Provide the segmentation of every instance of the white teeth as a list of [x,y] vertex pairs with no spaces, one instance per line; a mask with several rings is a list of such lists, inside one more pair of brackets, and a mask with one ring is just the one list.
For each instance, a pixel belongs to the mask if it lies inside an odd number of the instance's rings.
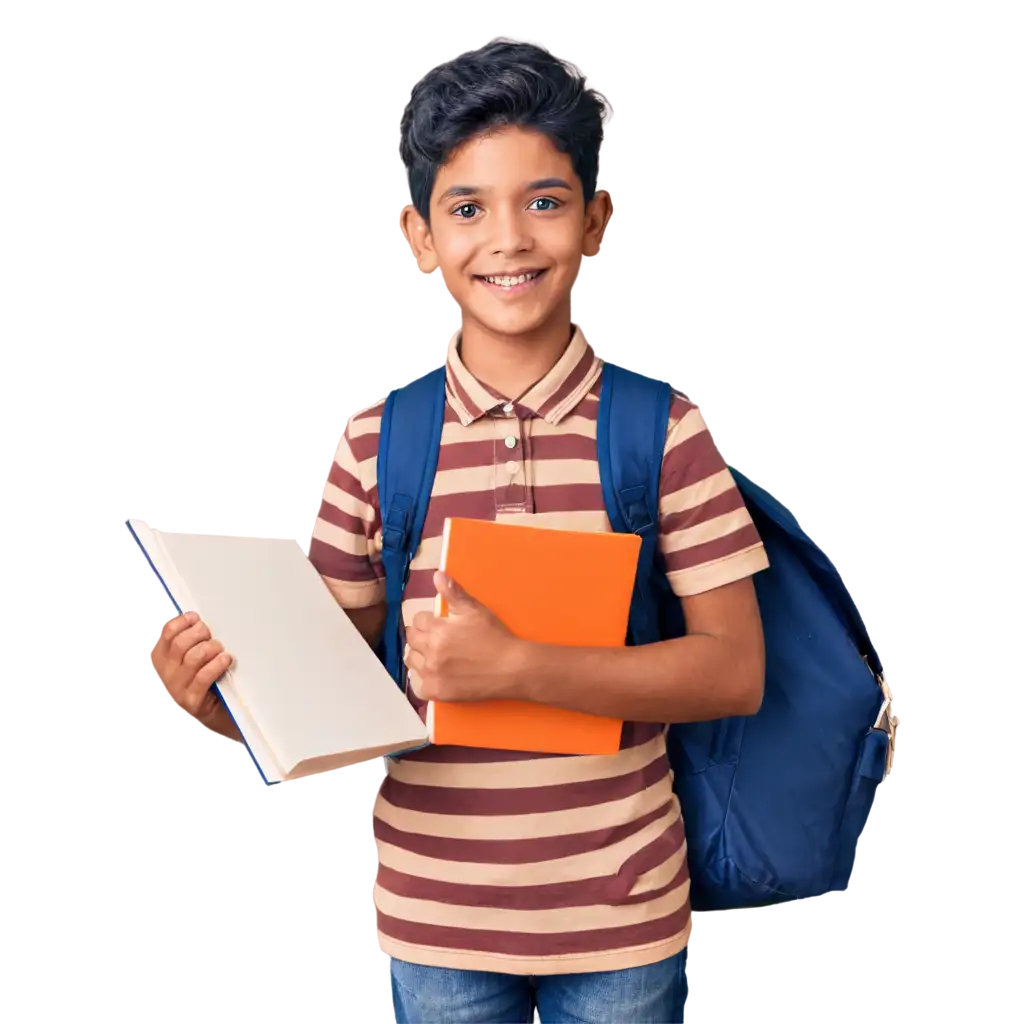
[[485,281],[504,287],[511,287],[523,283],[528,280],[531,280],[538,276],[539,271],[514,277],[505,276],[499,277],[485,277]]

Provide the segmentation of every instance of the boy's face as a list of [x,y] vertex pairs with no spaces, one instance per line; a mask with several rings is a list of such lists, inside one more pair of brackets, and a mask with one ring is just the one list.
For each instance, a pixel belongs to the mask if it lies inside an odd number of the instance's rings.
[[[440,267],[446,286],[462,310],[464,322],[475,321],[490,333],[507,336],[531,334],[555,318],[568,321],[570,293],[584,255],[595,255],[612,209],[609,194],[600,191],[585,208],[581,186],[568,155],[560,152],[547,136],[537,132],[511,127],[469,140],[439,169],[431,196],[429,228],[412,205],[402,211],[401,223],[422,271],[429,273]],[[537,275],[520,283],[486,279],[525,275]]]

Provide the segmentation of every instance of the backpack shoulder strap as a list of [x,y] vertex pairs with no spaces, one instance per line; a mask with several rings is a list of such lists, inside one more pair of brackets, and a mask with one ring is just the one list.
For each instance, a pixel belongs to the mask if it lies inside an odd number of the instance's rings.
[[659,514],[658,509],[661,468],[672,397],[669,385],[607,363],[603,367],[597,426],[597,449],[603,498],[613,529],[617,532],[630,532],[641,536],[641,550],[630,616],[630,639],[634,644],[651,643],[661,638],[654,584],[658,563]]
[[445,368],[441,367],[389,395],[382,414],[377,463],[378,499],[382,523],[382,559],[386,583],[387,618],[382,642],[384,664],[399,686],[404,680],[401,604],[412,558],[419,546],[424,522],[436,472],[445,409]]

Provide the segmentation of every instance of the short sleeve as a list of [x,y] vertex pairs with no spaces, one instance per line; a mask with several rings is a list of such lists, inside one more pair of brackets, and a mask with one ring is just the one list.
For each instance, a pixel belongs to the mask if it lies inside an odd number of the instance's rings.
[[698,407],[677,393],[673,399],[662,467],[660,490],[660,542],[669,581],[675,594],[681,597],[696,595],[751,575],[769,566],[765,549],[726,462],[715,445]]
[[354,609],[372,606],[385,600],[384,574],[376,539],[381,525],[377,499],[376,466],[382,404],[351,417],[337,448],[324,489],[309,548],[309,559],[321,575],[341,606]]

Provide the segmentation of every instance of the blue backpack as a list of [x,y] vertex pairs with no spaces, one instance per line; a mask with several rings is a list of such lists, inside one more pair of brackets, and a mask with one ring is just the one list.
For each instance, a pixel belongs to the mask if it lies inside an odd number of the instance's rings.
[[[857,843],[879,783],[890,769],[897,723],[881,665],[858,612],[833,565],[774,498],[735,470],[731,471],[766,548],[771,567],[753,576],[765,635],[766,672],[763,702],[757,715],[669,726],[667,741],[674,788],[682,807],[687,839],[693,910],[761,906],[847,888]],[[638,645],[685,634],[682,604],[669,588],[658,546],[658,489],[672,394],[667,385],[605,363],[597,424],[597,446],[604,503],[614,530],[639,534],[642,542],[627,642]],[[390,395],[383,411],[377,466],[388,614],[379,654],[398,685],[404,686],[401,601],[412,558],[418,548],[437,465],[445,403],[445,371],[443,367]]]

